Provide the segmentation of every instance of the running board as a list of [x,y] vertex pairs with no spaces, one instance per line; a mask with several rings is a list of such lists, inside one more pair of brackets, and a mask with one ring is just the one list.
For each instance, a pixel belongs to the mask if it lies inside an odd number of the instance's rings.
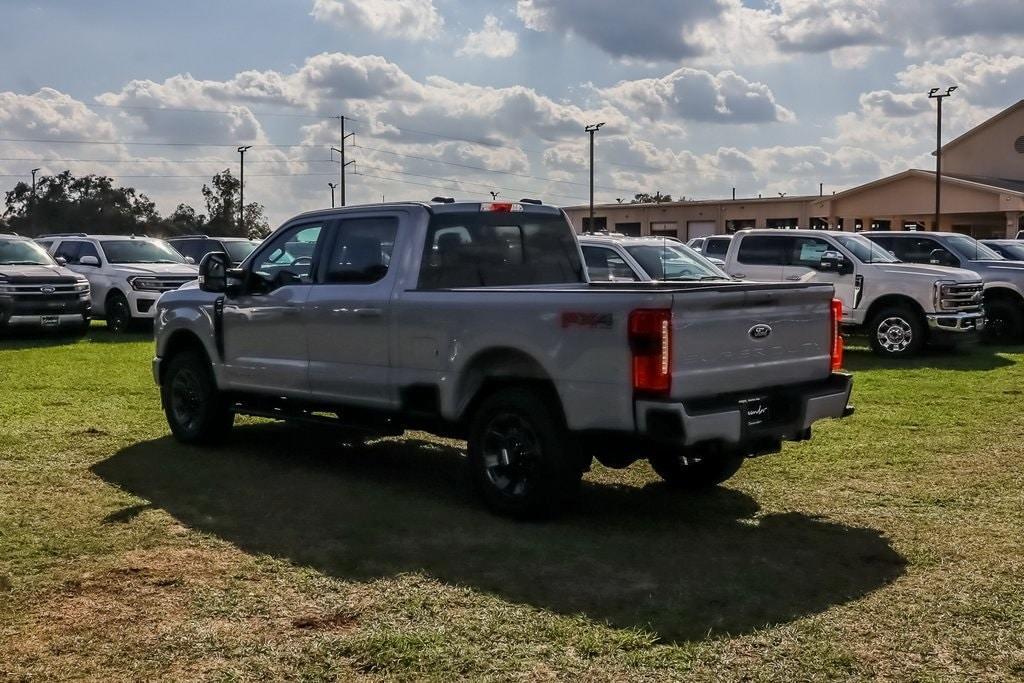
[[259,406],[240,402],[232,405],[232,411],[238,414],[267,418],[277,420],[322,425],[349,431],[353,431],[380,436],[400,436],[405,432],[404,428],[389,418],[381,418],[377,420],[357,423],[347,421],[337,416],[328,415],[330,411],[264,406]]

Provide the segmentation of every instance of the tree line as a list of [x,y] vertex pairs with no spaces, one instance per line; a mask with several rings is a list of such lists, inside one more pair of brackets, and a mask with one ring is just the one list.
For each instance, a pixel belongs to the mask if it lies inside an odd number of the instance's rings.
[[245,204],[240,224],[238,212],[241,184],[228,169],[224,169],[202,186],[205,214],[182,202],[170,215],[161,216],[154,202],[133,187],[116,186],[111,177],[92,174],[77,177],[69,171],[41,177],[37,182],[34,194],[30,183],[20,182],[6,194],[4,211],[0,219],[0,231],[10,231],[33,237],[52,232],[82,232],[104,234],[141,234],[164,237],[197,233],[255,238],[265,237],[271,231],[262,204],[254,202]]

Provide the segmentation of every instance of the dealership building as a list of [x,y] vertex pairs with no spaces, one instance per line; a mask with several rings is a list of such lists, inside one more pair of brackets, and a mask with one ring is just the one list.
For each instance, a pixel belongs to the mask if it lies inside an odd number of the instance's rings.
[[[850,231],[915,229],[963,232],[979,238],[1013,237],[1024,228],[1024,99],[942,147],[943,172],[941,194],[941,220],[935,226],[935,172],[915,168],[830,195],[797,196],[672,202],[645,204],[595,204],[593,230],[638,235],[674,236],[686,240],[706,235],[731,233],[744,228],[830,228]],[[566,211],[576,231],[590,231],[588,206],[566,207]]]

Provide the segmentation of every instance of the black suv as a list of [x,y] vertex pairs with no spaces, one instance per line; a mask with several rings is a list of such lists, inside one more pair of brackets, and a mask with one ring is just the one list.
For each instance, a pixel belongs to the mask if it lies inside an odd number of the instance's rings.
[[15,328],[60,329],[83,333],[88,328],[91,312],[90,286],[86,278],[67,269],[31,239],[12,234],[0,234],[0,332]]
[[259,241],[236,237],[212,237],[205,235],[184,235],[166,239],[182,255],[193,260],[196,264],[200,263],[205,255],[212,252],[222,252],[226,253],[234,266],[239,265],[260,243]]

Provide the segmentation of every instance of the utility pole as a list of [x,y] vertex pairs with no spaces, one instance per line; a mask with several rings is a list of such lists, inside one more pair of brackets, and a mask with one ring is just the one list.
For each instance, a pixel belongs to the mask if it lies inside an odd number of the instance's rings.
[[586,125],[585,132],[589,133],[590,139],[590,155],[589,210],[589,231],[595,232],[594,221],[594,155],[595,133],[606,123],[602,122],[601,123]]
[[335,209],[335,190],[338,186],[338,183],[328,182],[328,186],[330,187],[331,193],[331,207]]
[[240,199],[238,213],[238,222],[240,234],[247,237],[247,231],[245,230],[244,219],[244,158],[245,152],[251,149],[252,145],[244,145],[237,148],[240,155]]
[[346,206],[346,167],[355,163],[355,161],[346,162],[346,140],[350,138],[354,138],[354,133],[345,133],[345,124],[346,118],[343,114],[335,118],[339,118],[340,138],[340,148],[335,147],[331,147],[331,152],[338,152],[340,156],[340,204],[342,207]]
[[941,134],[942,116],[942,109],[943,99],[950,96],[957,88],[957,86],[949,86],[944,93],[940,93],[941,88],[932,88],[929,92],[928,97],[937,100],[936,153],[935,215],[934,219],[936,232],[940,230],[941,204],[941,180],[942,138]]
[[35,221],[36,205],[36,175],[40,168],[36,168],[31,170],[32,181],[31,196],[30,223],[33,235],[35,235],[35,229],[36,225]]

